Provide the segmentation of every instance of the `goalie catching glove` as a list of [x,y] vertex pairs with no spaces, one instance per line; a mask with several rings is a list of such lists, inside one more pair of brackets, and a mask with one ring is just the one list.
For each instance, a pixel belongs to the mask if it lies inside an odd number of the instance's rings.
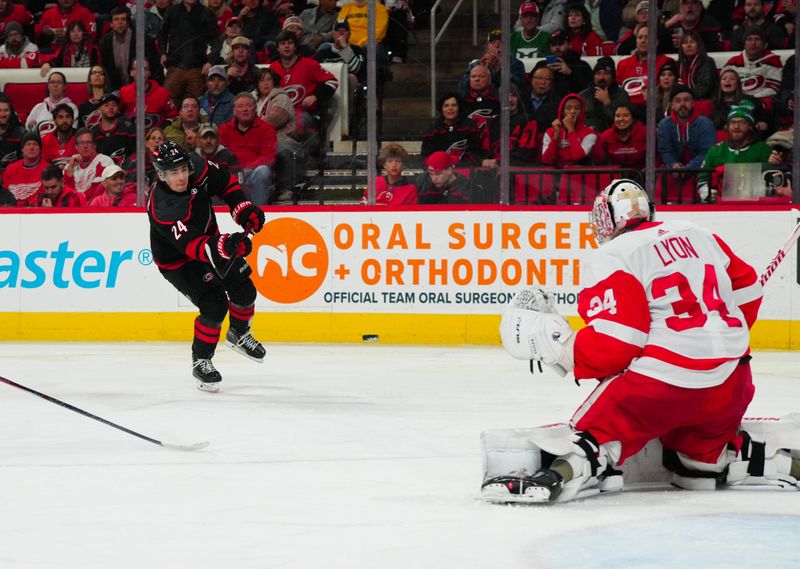
[[544,289],[525,289],[516,295],[514,302],[503,312],[500,327],[500,332],[503,345],[507,352],[515,358],[540,362],[551,367],[562,376],[574,369],[573,353],[575,333],[566,320],[555,311],[552,293]]

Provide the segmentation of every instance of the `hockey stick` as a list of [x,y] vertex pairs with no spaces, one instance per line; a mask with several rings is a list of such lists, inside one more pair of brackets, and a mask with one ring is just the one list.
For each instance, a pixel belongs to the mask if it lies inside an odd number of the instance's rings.
[[766,268],[759,281],[762,287],[766,283],[786,256],[800,236],[800,222],[795,228],[792,234],[788,238],[782,247]]
[[183,445],[167,443],[142,434],[117,424],[81,409],[70,404],[25,386],[1,376],[0,381],[8,385],[15,387],[72,411],[144,440],[162,447],[175,450],[188,451],[199,450],[207,447],[210,442],[201,442]]

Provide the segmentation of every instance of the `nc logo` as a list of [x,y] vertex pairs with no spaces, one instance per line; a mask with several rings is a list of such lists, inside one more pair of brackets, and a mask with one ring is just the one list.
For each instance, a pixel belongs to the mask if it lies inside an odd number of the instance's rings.
[[327,275],[329,260],[327,244],[318,231],[310,224],[302,220],[294,218],[279,218],[266,223],[263,229],[253,238],[254,254],[247,259],[254,271],[253,281],[260,294],[271,301],[284,304],[296,303],[307,299],[319,290]]
[[278,265],[282,277],[287,277],[290,270],[302,277],[312,278],[317,276],[319,268],[313,265],[307,267],[304,263],[306,255],[313,255],[317,253],[317,249],[316,245],[308,244],[301,245],[294,250],[291,254],[288,252],[286,244],[281,244],[276,247],[269,245],[263,245],[257,249],[257,273],[262,276],[266,267],[270,260]]

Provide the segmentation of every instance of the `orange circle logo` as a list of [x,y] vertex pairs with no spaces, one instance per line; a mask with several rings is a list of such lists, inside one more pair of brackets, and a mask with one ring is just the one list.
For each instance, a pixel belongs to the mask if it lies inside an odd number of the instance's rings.
[[252,279],[259,293],[271,301],[284,304],[296,303],[307,299],[318,290],[326,278],[329,262],[327,245],[318,231],[307,222],[294,218],[280,218],[267,222],[263,228],[253,239],[253,252],[247,259],[254,273]]

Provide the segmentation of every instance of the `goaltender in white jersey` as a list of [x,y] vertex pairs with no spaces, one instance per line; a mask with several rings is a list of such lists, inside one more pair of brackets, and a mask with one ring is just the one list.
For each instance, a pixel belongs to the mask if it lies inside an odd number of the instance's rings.
[[486,500],[533,502],[565,501],[600,491],[621,489],[622,473],[618,468],[654,439],[663,445],[663,465],[672,472],[672,483],[685,488],[711,488],[724,484],[771,484],[796,487],[800,462],[788,452],[741,429],[742,418],[754,394],[749,362],[749,329],[756,320],[763,293],[754,268],[736,256],[721,238],[689,222],[653,222],[653,209],[642,187],[630,180],[616,180],[598,196],[591,216],[599,248],[589,263],[585,288],[578,295],[578,311],[588,326],[576,333],[554,310],[552,296],[544,290],[523,291],[503,316],[500,328],[504,346],[514,357],[542,362],[564,373],[573,371],[576,379],[599,379],[601,383],[572,417],[569,429],[531,434],[533,446],[545,452],[534,473],[528,468],[499,474],[490,466],[481,490]]

